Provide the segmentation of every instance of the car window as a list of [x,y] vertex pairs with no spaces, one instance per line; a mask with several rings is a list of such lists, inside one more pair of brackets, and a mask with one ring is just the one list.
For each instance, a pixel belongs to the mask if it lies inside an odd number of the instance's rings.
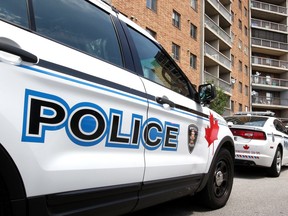
[[273,122],[276,129],[277,130],[283,133],[287,133],[287,129],[286,128],[279,120],[275,119],[274,122]]
[[28,28],[29,25],[27,11],[26,0],[1,0],[0,3],[0,18],[18,25]]
[[229,122],[233,123],[233,125],[243,125],[252,126],[263,127],[266,122],[268,118],[266,117],[262,117],[244,116],[234,116],[232,117],[225,117],[225,119],[228,123]]
[[48,37],[56,40],[77,49],[96,57],[106,60],[119,66],[122,66],[122,58],[117,37],[112,20],[111,20],[110,15],[88,2],[83,0],[73,1],[69,0],[51,1],[33,0],[33,4],[35,15],[36,31]]
[[169,57],[165,53],[161,51],[162,50],[150,40],[144,36],[133,29],[129,28],[131,34],[137,50],[140,59],[144,77],[168,88],[172,90],[185,96],[189,96],[189,90],[187,81],[180,70],[176,67],[174,61],[173,63]]

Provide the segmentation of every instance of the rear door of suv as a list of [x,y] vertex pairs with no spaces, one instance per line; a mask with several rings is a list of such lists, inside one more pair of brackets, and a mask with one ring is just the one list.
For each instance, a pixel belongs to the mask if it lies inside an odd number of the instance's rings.
[[[37,0],[27,1],[32,4],[27,8],[25,0],[10,0],[0,2],[0,72],[1,76],[0,87],[1,104],[0,109],[0,123],[8,129],[0,131],[0,142],[7,150],[16,163],[24,182],[27,196],[33,196],[100,187],[109,189],[109,186],[122,185],[121,190],[113,187],[115,193],[110,193],[111,197],[117,200],[117,192],[130,196],[136,197],[139,186],[143,179],[144,165],[144,148],[140,143],[140,125],[146,121],[147,109],[147,100],[143,83],[137,75],[129,71],[133,66],[129,53],[125,51],[127,45],[121,38],[121,32],[116,33],[115,28],[117,21],[113,12],[106,13],[111,8],[104,4],[96,6],[88,1],[43,1]],[[123,185],[127,186],[128,191],[123,190]]]

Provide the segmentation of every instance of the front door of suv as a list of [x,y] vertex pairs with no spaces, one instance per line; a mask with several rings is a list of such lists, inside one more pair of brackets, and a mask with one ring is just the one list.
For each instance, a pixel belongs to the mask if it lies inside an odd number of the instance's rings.
[[[6,50],[0,53],[0,66],[1,80],[0,89],[1,101],[8,101],[0,105],[0,113],[8,113],[4,119],[0,116],[1,123],[13,128],[20,133],[8,134],[1,134],[1,141],[5,146],[14,159],[23,179],[27,196],[34,196],[101,187],[109,189],[109,186],[121,185],[122,190],[117,191],[129,195],[134,190],[134,198],[143,178],[144,168],[144,148],[139,143],[139,129],[142,122],[146,121],[147,105],[146,93],[141,78],[125,69],[119,42],[111,16],[116,16],[107,13],[104,9],[108,5],[102,4],[97,7],[87,1],[72,1],[68,0],[54,1],[33,0],[29,11],[32,19],[28,19],[27,15],[26,1],[11,0],[0,3],[0,51],[6,43]],[[22,49],[38,57],[39,61],[34,64],[18,61]],[[109,193],[113,198],[119,201],[115,193]],[[123,185],[130,187],[129,191],[123,190]]]
[[[157,187],[165,187],[160,180],[158,184],[153,181],[161,179],[179,180],[179,185],[187,183],[182,181],[181,177],[195,177],[196,182],[199,174],[206,172],[209,148],[205,138],[205,128],[208,124],[208,116],[207,109],[203,107],[192,99],[196,94],[195,90],[188,83],[187,79],[171,59],[154,42],[133,29],[129,28],[130,35],[134,42],[138,55],[140,59],[141,69],[143,73],[143,82],[148,95],[149,107],[147,121],[144,125],[143,133],[145,133],[146,139],[141,141],[145,144],[145,160],[146,164],[145,173],[144,184],[155,183],[154,193],[157,193]],[[176,187],[177,181],[168,187]]]

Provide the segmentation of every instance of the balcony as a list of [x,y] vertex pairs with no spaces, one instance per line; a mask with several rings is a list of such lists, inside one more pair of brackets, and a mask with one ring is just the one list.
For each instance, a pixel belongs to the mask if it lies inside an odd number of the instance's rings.
[[204,53],[204,54],[209,56],[210,58],[215,60],[215,61],[220,63],[229,70],[231,71],[231,60],[220,52],[216,50],[216,49],[206,42],[205,44]]
[[286,51],[288,51],[288,44],[286,43],[264,39],[258,38],[251,38],[252,47],[253,46],[261,46],[267,48],[276,49]]
[[251,0],[251,7],[254,8],[255,8],[267,11],[267,12],[276,13],[280,14],[287,15],[287,8],[285,7],[280,6],[276,5],[263,2],[257,1],[255,1]]
[[[270,108],[276,108],[284,107],[288,106],[288,99],[284,99],[273,97],[257,96],[252,96],[252,102],[253,106],[264,106],[262,107],[270,106],[274,106]],[[278,107],[275,107],[276,106]]]
[[208,0],[209,3],[215,7],[217,11],[219,11],[226,20],[230,23],[232,22],[232,16],[230,12],[217,0]]
[[229,92],[227,93],[231,94],[231,89],[232,91],[231,84],[215,76],[214,76],[208,72],[206,71],[204,71],[204,78],[205,82],[212,83],[216,86],[222,89],[224,90],[222,91]]
[[273,67],[281,69],[288,70],[288,61],[276,60],[277,59],[265,58],[256,56],[252,56],[251,61],[252,64],[255,64],[260,65],[265,67],[269,66],[267,67]]
[[214,33],[215,34],[225,42],[226,42],[231,48],[232,44],[231,36],[221,28],[210,18],[206,15],[205,16],[205,25],[209,27]]
[[262,85],[266,85],[272,88],[279,87],[287,88],[288,86],[288,80],[284,79],[272,78],[269,76],[265,76],[267,77],[262,76],[252,75],[252,84]]
[[252,28],[253,27],[257,27],[266,29],[271,30],[277,31],[285,33],[287,33],[287,25],[277,23],[273,22],[268,22],[270,21],[256,19],[252,18],[251,21]]

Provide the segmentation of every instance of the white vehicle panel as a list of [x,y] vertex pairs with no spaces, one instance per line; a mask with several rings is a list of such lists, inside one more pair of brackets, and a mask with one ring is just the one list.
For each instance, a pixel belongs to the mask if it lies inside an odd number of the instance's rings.
[[[123,118],[121,122],[121,133],[127,134],[131,132],[132,114],[141,115],[145,121],[147,109],[147,102],[145,98],[85,80],[62,74],[55,71],[37,66],[16,67],[0,62],[2,77],[6,76],[1,85],[1,96],[4,101],[11,101],[0,106],[1,113],[10,113],[0,119],[8,126],[16,128],[13,130],[1,131],[1,142],[6,144],[8,150],[12,155],[22,175],[28,196],[34,196],[42,194],[88,188],[99,186],[104,186],[142,181],[144,169],[144,158],[143,153],[144,149],[141,145],[135,149],[122,147],[109,148],[105,147],[106,137],[101,143],[91,146],[80,146],[72,142],[68,137],[64,128],[54,131],[46,131],[44,143],[37,143],[21,142],[21,135],[23,123],[25,91],[29,85],[28,89],[58,97],[64,100],[70,108],[80,103],[88,103],[95,104],[101,107],[109,118],[112,109],[123,111]],[[39,58],[94,76],[122,85],[139,92],[145,92],[143,85],[138,76],[114,66],[81,53],[67,47],[63,46],[44,38],[4,23],[0,21],[1,37],[9,38],[19,44],[21,48],[34,54]],[[15,131],[19,133],[11,135],[7,131]],[[126,85],[129,79],[129,86]],[[83,176],[86,177],[83,183]],[[2,69],[7,67],[7,71]]]

